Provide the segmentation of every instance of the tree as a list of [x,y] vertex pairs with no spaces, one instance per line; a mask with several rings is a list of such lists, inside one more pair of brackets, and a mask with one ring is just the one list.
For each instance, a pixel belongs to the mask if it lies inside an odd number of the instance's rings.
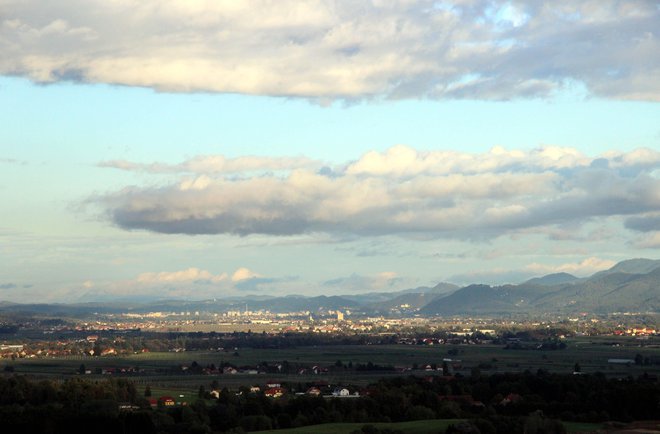
[[540,410],[538,410],[533,412],[526,418],[524,428],[524,433],[535,434],[544,434],[549,433],[564,434],[566,433],[566,429],[560,421],[552,419],[546,418]]
[[206,393],[205,389],[203,385],[200,385],[199,388],[198,393],[198,397],[202,399],[205,397]]

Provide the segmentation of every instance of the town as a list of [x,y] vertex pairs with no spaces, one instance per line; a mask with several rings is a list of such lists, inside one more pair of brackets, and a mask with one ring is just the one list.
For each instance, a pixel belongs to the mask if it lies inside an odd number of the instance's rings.
[[[58,319],[35,316],[2,323],[0,339],[0,388],[6,396],[31,396],[30,401],[11,401],[21,406],[3,407],[9,424],[44,431],[41,419],[21,419],[23,405],[51,405],[48,396],[58,396],[65,416],[46,416],[75,433],[75,427],[65,425],[84,414],[109,421],[99,432],[134,431],[143,425],[153,432],[247,432],[275,429],[302,429],[315,425],[344,423],[360,432],[378,432],[368,424],[414,432],[417,423],[434,432],[489,432],[524,432],[527,426],[546,426],[546,432],[597,430],[608,420],[652,420],[660,392],[660,339],[652,316],[620,315],[597,316],[585,315],[555,319],[379,317],[359,316],[347,311],[318,313],[298,312],[282,315],[257,312],[234,314],[153,312],[98,315],[94,318]],[[612,404],[618,392],[641,398],[618,406]],[[586,400],[595,387],[602,392],[605,400]],[[558,383],[564,391],[561,405],[556,402]],[[543,416],[529,410],[542,409]]]

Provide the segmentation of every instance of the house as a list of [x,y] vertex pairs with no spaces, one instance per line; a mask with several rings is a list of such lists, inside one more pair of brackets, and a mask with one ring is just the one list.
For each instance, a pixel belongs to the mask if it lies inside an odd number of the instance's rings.
[[265,396],[274,398],[278,398],[285,394],[285,390],[280,387],[273,387],[275,388],[270,388],[268,389],[264,392]]
[[257,393],[261,391],[261,388],[258,386],[251,386],[250,388],[250,392],[253,393]]
[[344,388],[336,388],[332,393],[333,396],[338,397],[345,397],[350,395],[350,393],[348,389]]
[[307,395],[314,396],[319,396],[321,395],[321,391],[319,388],[315,387],[310,387],[306,392]]
[[131,412],[139,410],[141,408],[138,406],[134,405],[130,403],[119,403],[118,406],[118,410],[121,412]]
[[158,398],[158,403],[162,403],[163,406],[168,407],[175,406],[176,403],[174,399],[170,396],[162,396]]
[[117,353],[115,349],[110,347],[110,348],[103,349],[101,352],[101,356],[116,355]]
[[627,331],[630,335],[635,336],[639,336],[652,335],[656,333],[656,330],[651,328],[645,327],[641,327],[643,328],[636,328],[628,329]]
[[518,394],[514,393],[509,393],[499,404],[504,406],[512,403],[516,403],[520,401],[522,397]]

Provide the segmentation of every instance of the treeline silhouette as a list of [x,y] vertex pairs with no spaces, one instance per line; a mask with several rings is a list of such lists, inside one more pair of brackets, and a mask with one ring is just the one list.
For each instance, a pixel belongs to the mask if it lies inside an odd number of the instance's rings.
[[[362,390],[362,397],[348,399],[315,397],[290,393],[278,399],[267,398],[263,393],[250,393],[248,388],[241,388],[240,393],[223,389],[218,400],[201,399],[187,406],[152,407],[129,380],[117,379],[98,381],[75,378],[60,382],[31,380],[23,376],[0,377],[0,418],[4,432],[70,433],[75,432],[118,433],[181,433],[244,432],[338,422],[372,423],[435,419],[463,419],[467,421],[450,426],[447,432],[515,433],[532,432],[564,432],[563,425],[557,420],[584,422],[622,421],[657,419],[660,415],[660,386],[655,378],[645,375],[638,378],[610,379],[601,374],[583,375],[550,374],[542,370],[535,372],[455,377],[403,377],[383,379]],[[290,385],[303,392],[306,385]]]

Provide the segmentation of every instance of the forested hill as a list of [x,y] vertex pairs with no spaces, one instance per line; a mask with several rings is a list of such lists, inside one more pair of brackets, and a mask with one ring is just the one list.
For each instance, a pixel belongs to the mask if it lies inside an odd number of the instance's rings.
[[487,314],[491,315],[530,312],[585,312],[600,313],[623,312],[660,312],[660,260],[634,259],[619,263],[610,269],[595,274],[589,278],[579,279],[569,275],[553,276],[531,280],[518,285],[491,286],[485,285],[472,285],[462,288],[447,296],[437,298],[422,308],[420,313],[431,315]]

